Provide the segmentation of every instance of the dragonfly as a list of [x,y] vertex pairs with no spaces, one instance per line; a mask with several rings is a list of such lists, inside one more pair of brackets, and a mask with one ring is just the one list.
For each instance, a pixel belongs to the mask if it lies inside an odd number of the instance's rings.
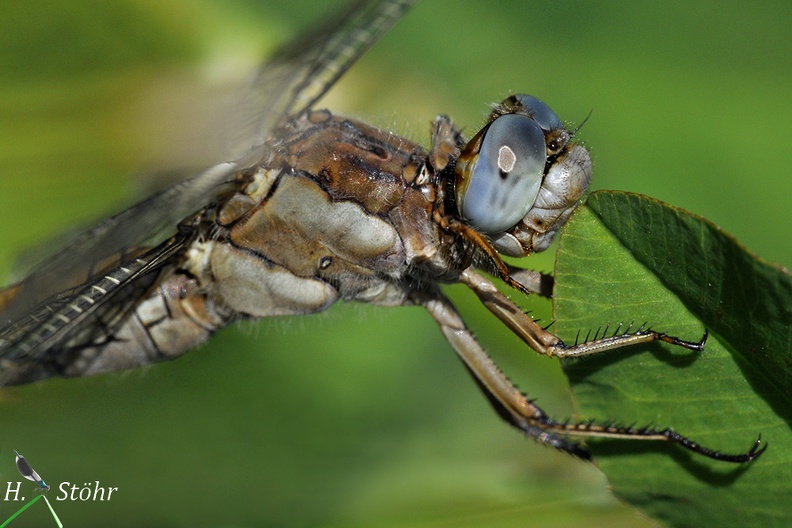
[[209,339],[215,331],[239,320],[317,313],[342,300],[384,306],[420,306],[428,312],[500,417],[538,442],[587,460],[592,456],[582,440],[593,437],[670,442],[703,456],[728,462],[749,463],[767,448],[759,437],[745,453],[726,453],[703,446],[671,429],[554,420],[517,389],[480,345],[442,289],[445,284],[461,284],[533,351],[556,358],[575,358],[656,340],[699,352],[707,339],[689,341],[644,327],[622,330],[571,345],[541,326],[496,287],[493,277],[520,294],[552,297],[552,276],[506,264],[502,256],[522,258],[547,249],[586,193],[593,173],[589,152],[574,139],[579,128],[569,129],[546,103],[533,96],[514,93],[493,108],[485,126],[468,140],[448,116],[440,115],[432,122],[430,148],[316,106],[346,71],[404,15],[414,2],[405,0],[360,0],[285,43],[260,67],[234,109],[233,155],[176,183],[85,232],[23,280],[0,291],[0,385],[14,385],[41,381],[54,376],[80,377],[133,368],[179,357]]

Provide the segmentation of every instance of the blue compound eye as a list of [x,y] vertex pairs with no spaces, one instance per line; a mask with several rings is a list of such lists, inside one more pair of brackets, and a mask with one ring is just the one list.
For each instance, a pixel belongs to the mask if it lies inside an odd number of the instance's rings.
[[[524,217],[534,204],[542,183],[547,156],[545,137],[537,117],[531,118],[522,115],[508,114],[496,118],[482,134],[478,153],[469,154],[470,159],[458,167],[457,201],[460,214],[474,227],[485,234],[496,235],[513,228]],[[555,115],[542,103],[550,114]]]
[[537,98],[526,94],[516,94],[513,97],[520,102],[527,111],[539,125],[543,129],[547,131],[562,128],[563,125],[558,117],[549,106]]

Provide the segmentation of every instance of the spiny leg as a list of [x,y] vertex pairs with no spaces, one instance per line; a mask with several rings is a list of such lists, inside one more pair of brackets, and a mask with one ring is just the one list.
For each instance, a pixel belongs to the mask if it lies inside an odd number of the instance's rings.
[[583,459],[590,460],[592,455],[586,448],[544,429],[541,425],[547,418],[543,411],[526,398],[504,375],[465,326],[460,316],[451,303],[439,293],[435,296],[417,292],[411,295],[411,301],[424,307],[440,326],[442,332],[497,412],[504,420],[542,443],[564,451]]
[[761,436],[746,453],[728,454],[707,448],[669,429],[660,430],[588,423],[563,423],[552,420],[536,405],[525,397],[504,375],[465,326],[463,320],[450,302],[440,293],[413,292],[410,297],[411,301],[424,307],[440,326],[441,330],[497,412],[506,421],[543,444],[551,446],[583,459],[591,460],[591,455],[587,448],[567,439],[571,436],[616,438],[636,440],[650,440],[671,442],[701,455],[718,460],[739,463],[749,462],[762,454],[767,445],[762,446]]
[[692,342],[649,329],[642,326],[632,333],[630,328],[620,334],[621,324],[613,335],[606,335],[607,330],[595,333],[594,339],[571,345],[566,344],[558,337],[542,327],[497,289],[492,282],[468,268],[461,274],[460,281],[469,287],[486,307],[530,347],[541,354],[561,358],[572,358],[602,352],[636,344],[661,341],[696,351],[702,351],[707,338],[706,331],[700,341]]

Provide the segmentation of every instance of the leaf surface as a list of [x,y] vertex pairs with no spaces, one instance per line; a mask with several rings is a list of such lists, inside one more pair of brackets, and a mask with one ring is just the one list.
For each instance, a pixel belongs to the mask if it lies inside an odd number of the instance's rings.
[[565,363],[581,418],[671,428],[708,447],[731,454],[747,451],[760,433],[770,448],[754,463],[737,465],[710,460],[676,446],[657,442],[594,440],[589,442],[597,464],[606,473],[617,495],[657,519],[673,526],[787,526],[792,518],[792,507],[788,499],[792,487],[790,378],[792,307],[792,279],[788,271],[760,260],[713,223],[641,195],[606,191],[594,193],[567,224],[557,256],[554,310],[560,336],[568,342],[609,324],[611,334],[618,325],[644,325],[695,342],[707,328],[710,334],[703,354],[655,342]]

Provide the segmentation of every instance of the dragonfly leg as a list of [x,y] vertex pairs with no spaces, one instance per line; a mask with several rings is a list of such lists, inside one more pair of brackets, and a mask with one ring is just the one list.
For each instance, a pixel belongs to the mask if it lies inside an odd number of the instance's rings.
[[621,326],[614,335],[603,335],[595,339],[569,345],[563,342],[560,338],[543,328],[498,290],[492,282],[468,268],[461,275],[460,280],[472,290],[486,307],[530,347],[541,354],[561,358],[570,358],[593,354],[641,343],[660,341],[683,347],[695,351],[702,351],[708,335],[706,331],[700,341],[688,341],[643,327],[631,332],[630,328],[620,333]]
[[508,380],[466,327],[461,317],[451,303],[439,293],[434,294],[415,292],[411,294],[411,301],[424,307],[439,325],[443,333],[499,415],[510,424],[542,443],[583,459],[590,460],[592,455],[586,447],[572,441],[568,437],[598,437],[622,439],[664,441],[674,443],[701,455],[718,460],[739,463],[749,462],[762,454],[766,448],[759,437],[746,453],[728,454],[707,448],[669,429],[636,428],[631,426],[601,425],[590,422],[557,422],[548,417],[542,409],[529,400]]
[[450,302],[439,294],[435,296],[415,293],[411,297],[412,301],[423,306],[440,326],[442,332],[497,412],[507,422],[544,444],[549,445],[583,459],[590,459],[591,455],[586,448],[553,433],[552,429],[547,429],[546,425],[551,423],[543,411],[529,400],[508,380],[466,327],[461,317]]

